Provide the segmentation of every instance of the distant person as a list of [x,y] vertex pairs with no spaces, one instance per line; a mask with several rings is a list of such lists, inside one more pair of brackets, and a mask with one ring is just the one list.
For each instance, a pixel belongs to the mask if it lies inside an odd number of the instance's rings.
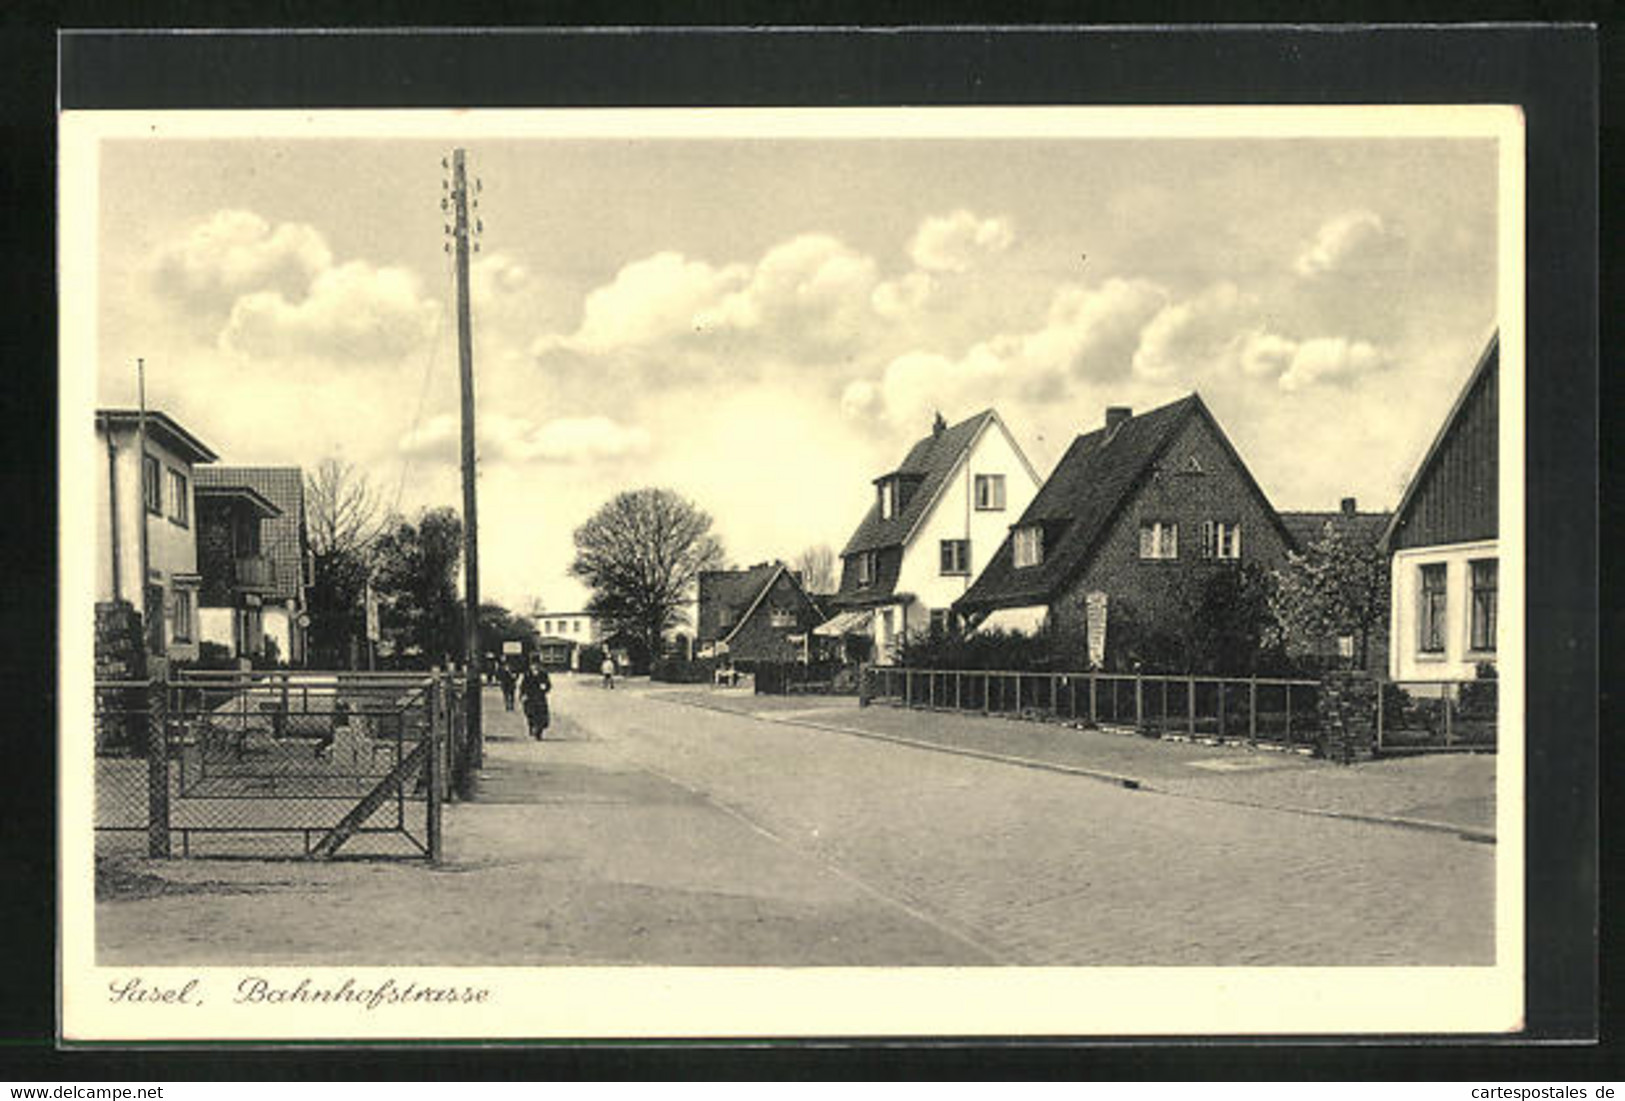
[[602,681],[603,687],[607,689],[613,689],[616,670],[616,665],[612,656],[606,655],[601,665]]
[[497,677],[503,697],[505,710],[511,713],[514,709],[516,688],[518,677],[510,662],[504,660],[497,668]]
[[551,689],[551,681],[538,656],[532,655],[528,667],[520,679],[518,689],[531,736],[537,740],[543,740],[550,721],[548,695]]

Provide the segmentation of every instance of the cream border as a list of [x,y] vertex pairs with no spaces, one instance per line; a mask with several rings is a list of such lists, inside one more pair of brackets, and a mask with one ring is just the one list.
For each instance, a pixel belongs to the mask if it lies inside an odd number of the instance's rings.
[[[375,137],[477,141],[483,138],[1014,138],[1471,137],[1496,139],[1500,150],[1501,506],[1505,633],[1497,834],[1497,964],[1481,968],[1210,969],[1206,968],[815,969],[575,968],[551,969],[253,969],[275,979],[335,985],[350,976],[363,986],[383,977],[490,987],[492,999],[482,1007],[357,1009],[317,1005],[235,1007],[229,995],[248,970],[152,968],[139,972],[156,983],[202,975],[209,1009],[107,1005],[105,984],[132,971],[94,966],[92,750],[83,738],[61,738],[60,1022],[64,1040],[329,1039],[719,1036],[1285,1034],[1324,1033],[1501,1032],[1520,1027],[1523,991],[1523,577],[1524,141],[1522,112],[1508,105],[1248,108],[1000,108],[478,111],[70,112],[60,119],[60,515],[88,516],[94,499],[87,425],[95,398],[99,143],[114,138]],[[59,732],[89,728],[92,660],[93,541],[63,538],[60,562]]]

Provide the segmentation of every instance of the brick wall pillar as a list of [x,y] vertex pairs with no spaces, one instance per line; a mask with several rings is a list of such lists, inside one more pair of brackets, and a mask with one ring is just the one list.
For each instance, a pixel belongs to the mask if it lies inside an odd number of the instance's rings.
[[[143,680],[147,675],[147,655],[141,616],[127,600],[99,602],[95,605],[94,674],[96,682],[122,682]],[[139,749],[147,745],[147,729],[144,714],[145,701],[139,690],[111,689],[98,693],[96,748],[100,753],[116,747]]]
[[1338,763],[1347,764],[1373,759],[1376,751],[1379,681],[1365,670],[1335,670],[1322,675],[1318,692],[1317,709],[1324,752],[1327,758]]

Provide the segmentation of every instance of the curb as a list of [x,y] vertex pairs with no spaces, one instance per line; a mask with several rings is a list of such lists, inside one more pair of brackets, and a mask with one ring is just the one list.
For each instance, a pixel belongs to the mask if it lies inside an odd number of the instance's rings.
[[1162,788],[1125,774],[954,746],[798,718],[778,718],[769,713],[744,712],[704,702],[671,699],[681,705],[749,719],[803,727],[896,744],[924,750],[991,761],[1015,766],[1081,776],[1128,789],[1177,798],[1428,832],[1453,834],[1468,842],[1497,844],[1494,832],[1435,820],[1269,804],[1231,798],[1193,794]]

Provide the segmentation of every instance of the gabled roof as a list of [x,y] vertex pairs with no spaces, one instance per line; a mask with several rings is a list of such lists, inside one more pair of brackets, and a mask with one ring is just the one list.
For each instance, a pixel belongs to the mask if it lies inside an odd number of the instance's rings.
[[[146,428],[151,437],[194,464],[215,462],[219,455],[162,411],[148,409],[146,413]],[[98,409],[95,415],[97,427],[105,430],[117,428],[134,432],[138,427],[141,411],[133,409],[107,409]]]
[[[997,425],[1008,434],[996,412],[989,408],[941,431],[929,434],[915,442],[898,468],[881,477],[898,476],[915,482],[912,495],[890,520],[880,518],[878,500],[872,502],[864,518],[841,553],[843,557],[865,551],[905,545],[931,509],[947,483],[983,432],[991,425]],[[1014,450],[1028,470],[1032,468],[1012,438]]]
[[284,598],[301,598],[303,591],[305,544],[304,482],[302,470],[297,467],[241,467],[216,466],[196,469],[193,483],[200,490],[243,487],[252,490],[270,501],[279,511],[280,515],[261,521],[262,553],[275,562],[276,584],[275,595]]
[[1320,540],[1328,523],[1333,524],[1357,541],[1375,546],[1383,540],[1392,514],[1387,512],[1298,511],[1278,513],[1283,525],[1292,537],[1297,550],[1305,550],[1310,544]]
[[748,622],[767,595],[782,576],[788,577],[792,585],[815,612],[819,609],[802,587],[797,573],[788,569],[783,563],[778,563],[777,568],[771,570],[766,580],[761,585],[748,606],[721,641],[728,642]]
[[1390,545],[1396,531],[1405,520],[1411,505],[1420,488],[1430,476],[1434,465],[1463,415],[1470,397],[1487,374],[1498,371],[1499,349],[1499,333],[1498,328],[1491,336],[1478,362],[1457,396],[1438,433],[1434,438],[1394,511],[1383,535],[1384,546]]
[[1254,494],[1290,545],[1291,537],[1199,395],[1193,393],[1182,399],[1126,420],[1112,433],[1104,428],[1076,437],[1013,529],[1037,525],[1043,528],[1044,557],[1040,565],[1016,569],[1012,560],[1012,538],[1007,536],[988,564],[956,606],[970,609],[1047,604],[1086,566],[1120,512],[1154,471],[1158,459],[1192,417],[1204,418]]
[[740,611],[754,606],[783,565],[775,562],[758,564],[744,569],[702,571],[698,579],[698,612],[695,637],[708,640],[726,637],[746,617],[742,614],[725,628],[715,622],[714,610],[724,608]]

